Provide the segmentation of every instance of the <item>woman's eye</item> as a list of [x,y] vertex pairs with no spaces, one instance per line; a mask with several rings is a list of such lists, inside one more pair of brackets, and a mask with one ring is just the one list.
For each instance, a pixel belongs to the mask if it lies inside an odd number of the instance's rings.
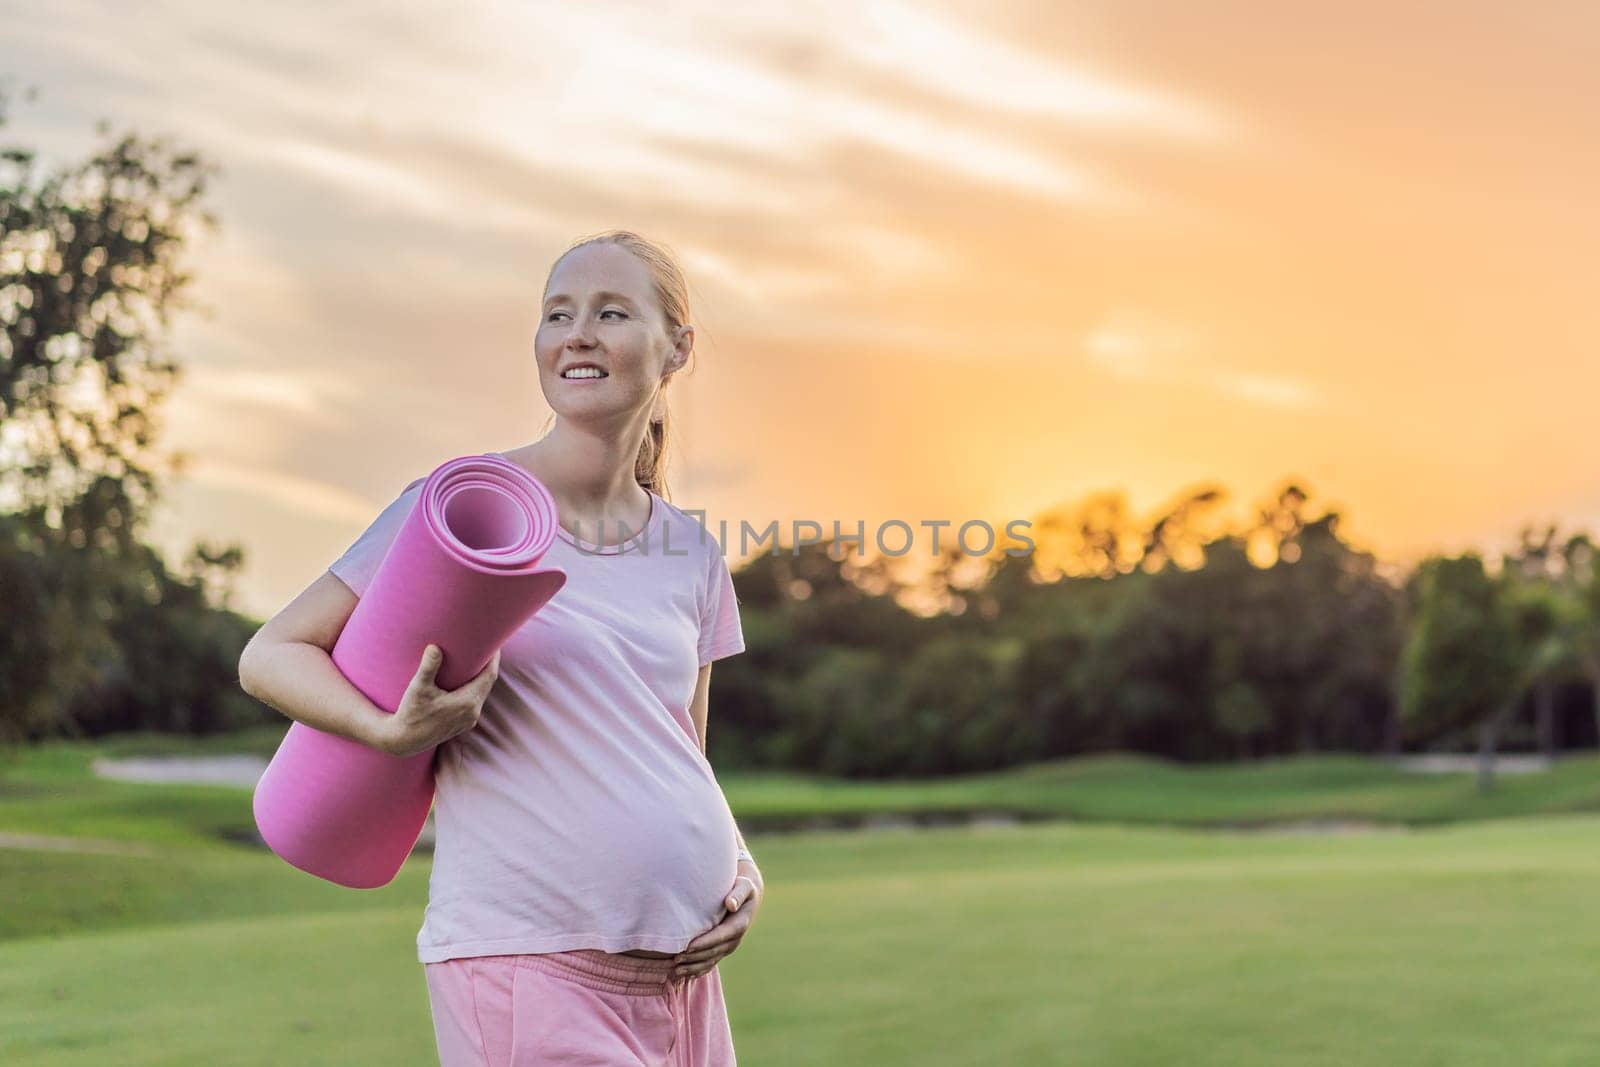
[[[607,309],[601,312],[602,317],[606,315],[615,315],[623,319],[627,318],[626,313],[616,309]],[[544,321],[549,322],[555,321],[557,317],[566,314],[565,312],[558,311],[549,313]]]

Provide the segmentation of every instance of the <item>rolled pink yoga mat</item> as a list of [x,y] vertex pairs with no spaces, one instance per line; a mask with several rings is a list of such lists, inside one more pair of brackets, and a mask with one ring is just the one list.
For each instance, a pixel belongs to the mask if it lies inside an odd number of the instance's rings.
[[[556,536],[557,510],[549,491],[525,469],[496,455],[453,458],[434,470],[334,646],[331,658],[342,674],[379,707],[395,712],[430,642],[444,652],[435,684],[450,691],[476,676],[516,630],[559,592],[567,577],[559,568],[538,566]],[[378,888],[393,880],[419,837],[434,797],[433,749],[402,759],[295,721],[257,785],[252,803],[257,825],[268,846],[288,863],[326,880],[352,888]]]

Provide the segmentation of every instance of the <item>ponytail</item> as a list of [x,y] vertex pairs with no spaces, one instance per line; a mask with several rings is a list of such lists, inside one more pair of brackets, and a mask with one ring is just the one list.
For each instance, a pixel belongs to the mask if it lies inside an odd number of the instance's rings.
[[669,499],[665,476],[665,456],[667,440],[667,415],[664,411],[660,418],[652,418],[640,447],[635,466],[635,476],[639,485],[665,499]]

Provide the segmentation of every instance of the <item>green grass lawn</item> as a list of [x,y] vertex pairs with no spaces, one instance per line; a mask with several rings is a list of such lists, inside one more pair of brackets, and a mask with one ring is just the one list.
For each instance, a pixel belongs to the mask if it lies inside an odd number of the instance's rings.
[[[1359,835],[1232,834],[1124,824],[1043,823],[1007,828],[750,836],[769,885],[756,928],[721,968],[741,1062],[753,1064],[1576,1064],[1594,1062],[1600,1023],[1592,1004],[1600,935],[1592,900],[1600,870],[1600,814],[1488,820]],[[390,887],[358,892],[325,884],[262,852],[218,840],[247,792],[87,781],[83,751],[38,751],[0,778],[0,831],[118,837],[149,843],[156,855],[95,855],[0,848],[0,1062],[10,1065],[135,1064],[434,1064],[432,1029],[414,941],[426,895],[427,857],[416,855]],[[1341,815],[1448,819],[1591,807],[1593,761],[1499,783],[1505,791],[1474,807],[1470,782],[1419,776],[1415,787],[1361,761],[1289,761],[1257,768],[1180,771],[1144,761],[1108,760],[922,788],[949,802],[960,788],[1021,792],[1032,779],[1052,803],[1155,820],[1163,796],[1190,821]],[[877,802],[868,788],[769,779],[740,784],[785,811],[821,795],[842,806]]]
[[[1140,756],[1118,755],[1037,764],[995,773],[926,780],[856,782],[785,773],[718,772],[729,803],[746,832],[815,818],[922,812],[1006,811],[1041,817],[1174,826],[1257,824],[1296,820],[1352,819],[1420,825],[1546,813],[1600,812],[1600,756],[1567,757],[1545,773],[1498,776],[1492,792],[1479,794],[1473,774],[1412,774],[1378,759],[1356,756],[1321,756],[1277,759],[1245,764],[1186,765]],[[202,740],[145,734],[107,738],[93,744],[49,744],[26,749],[9,763],[0,762],[0,830],[137,838],[249,837],[254,826],[241,790],[211,786],[160,788],[93,779],[88,768],[95,757],[247,751],[270,757],[285,731],[275,726],[240,734]]]
[[1543,813],[1600,812],[1600,758],[1586,756],[1567,759],[1539,774],[1497,776],[1493,790],[1481,795],[1471,774],[1429,775],[1408,772],[1371,758],[1350,756],[1301,757],[1235,765],[1184,765],[1136,756],[1109,756],[1035,765],[997,773],[923,782],[847,782],[781,774],[718,774],[731,806],[740,820],[795,819],[817,814],[852,814],[927,811],[1001,810],[1081,820],[1185,826],[1209,826],[1323,819],[1354,819],[1419,825]]

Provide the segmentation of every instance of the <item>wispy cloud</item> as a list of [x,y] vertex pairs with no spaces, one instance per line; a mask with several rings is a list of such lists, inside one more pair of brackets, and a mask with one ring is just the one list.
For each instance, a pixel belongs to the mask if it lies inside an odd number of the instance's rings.
[[[911,160],[998,184],[1067,198],[1088,194],[1090,181],[1075,164],[1040,153],[1029,145],[978,126],[953,122],[931,111],[896,106],[844,88],[828,77],[804,77],[761,63],[737,49],[720,46],[715,19],[625,17],[615,8],[573,7],[554,12],[525,7],[500,12],[502,41],[538,40],[548,55],[577,58],[557,66],[554,79],[536,89],[529,83],[525,53],[490,55],[484,79],[516,90],[482,94],[479,105],[462,118],[475,133],[511,153],[534,160],[573,159],[575,149],[595,171],[661,177],[648,152],[638,149],[640,135],[759,150],[802,169],[827,145],[859,143],[893,151]],[[835,19],[790,20],[828,24],[832,41],[845,42],[853,35]]]
[[1197,340],[1193,331],[1171,322],[1147,315],[1120,311],[1107,316],[1085,339],[1085,352],[1093,362],[1115,376],[1126,379],[1172,378],[1177,376],[1197,346]]
[[365,527],[384,505],[370,501],[357,494],[311,479],[303,478],[264,468],[248,466],[208,457],[201,457],[191,461],[185,472],[184,481],[200,486],[261,497],[283,507],[287,513]]
[[[227,166],[238,200],[231,222],[272,227],[275,252],[302,270],[314,247],[326,282],[376,261],[429,271],[408,219],[457,238],[450,270],[431,284],[463,289],[504,278],[513,243],[544,248],[586,230],[641,218],[697,252],[706,282],[745,303],[783,304],[787,316],[807,317],[870,269],[901,284],[941,282],[971,265],[960,220],[908,219],[900,203],[926,208],[930,195],[967,195],[962,212],[1137,202],[1137,184],[1101,176],[1094,140],[1038,136],[1040,122],[1089,135],[1108,130],[1189,145],[1226,139],[1230,123],[1203,102],[1089,66],[1069,54],[1021,49],[971,22],[931,7],[827,0],[804,19],[790,11],[690,2],[667,13],[647,4],[478,4],[440,21],[427,4],[403,0],[370,17],[358,9],[221,9],[192,0],[171,0],[137,12],[66,0],[21,29],[46,52],[142,89],[127,120],[158,108],[161,126],[192,138]],[[848,320],[865,335],[885,328],[868,320],[880,301],[846,309],[835,299],[823,318]],[[469,245],[507,248],[504,256],[462,255]],[[175,47],[144,47],[179,26]],[[817,219],[816,227],[773,226],[774,220]],[[297,203],[292,213],[270,203],[273,193]]]
[[830,23],[831,37],[848,56],[900,76],[938,94],[992,109],[1052,117],[1077,125],[1211,142],[1226,135],[1227,125],[1215,111],[1191,99],[1092,71],[1086,64],[1050,60],[992,37],[979,26],[963,23],[932,9],[900,3],[849,4],[836,14],[856,15],[849,32],[837,33]]
[[[948,15],[900,3],[846,3],[835,0],[798,19],[788,9],[731,16],[722,5],[693,5],[670,13],[633,5],[507,4],[466,9],[448,21],[433,18],[426,5],[400,5],[382,29],[333,12],[221,9],[198,3],[168,3],[167,17],[185,26],[199,47],[125,48],[149,33],[145,13],[93,11],[111,22],[97,35],[72,32],[73,4],[28,33],[135,84],[225,85],[233,116],[243,107],[253,121],[230,123],[235,142],[254,137],[286,158],[343,183],[356,180],[429,211],[450,194],[391,172],[382,159],[354,160],[326,144],[290,145],[302,119],[336,117],[348,126],[370,122],[382,129],[403,114],[408,130],[448,131],[519,159],[584,172],[600,180],[629,179],[667,182],[720,199],[763,198],[771,188],[704,164],[695,154],[660,151],[658,144],[726,146],[784,161],[800,174],[828,148],[859,143],[1001,187],[1070,199],[1117,193],[1094,178],[1086,160],[1064,158],[982,120],[985,113],[1041,116],[1073,125],[1191,141],[1221,138],[1227,123],[1199,102],[1014,47]],[[747,45],[755,33],[770,47],[824,50],[827,61],[810,69],[784,70]],[[929,94],[924,106],[862,92],[849,76],[862,69]],[[208,100],[167,99],[163,105],[201,116],[213,110]],[[962,102],[976,111],[957,114],[938,102]],[[405,29],[426,22],[426,35]]]
[[358,392],[339,377],[302,367],[291,370],[269,370],[245,367],[225,367],[196,361],[184,367],[184,401],[214,411],[221,411],[230,405],[268,408],[280,414],[326,425],[333,425],[333,406],[357,400]]
[[1296,409],[1305,409],[1320,406],[1323,401],[1317,391],[1307,383],[1291,379],[1251,374],[1223,373],[1213,378],[1213,385],[1220,390],[1266,406]]
[[1217,347],[1195,328],[1148,314],[1121,310],[1111,314],[1085,337],[1083,348],[1088,361],[1122,380],[1194,386],[1270,408],[1307,409],[1321,406],[1325,400],[1312,384],[1291,378],[1236,370],[1226,367]]

